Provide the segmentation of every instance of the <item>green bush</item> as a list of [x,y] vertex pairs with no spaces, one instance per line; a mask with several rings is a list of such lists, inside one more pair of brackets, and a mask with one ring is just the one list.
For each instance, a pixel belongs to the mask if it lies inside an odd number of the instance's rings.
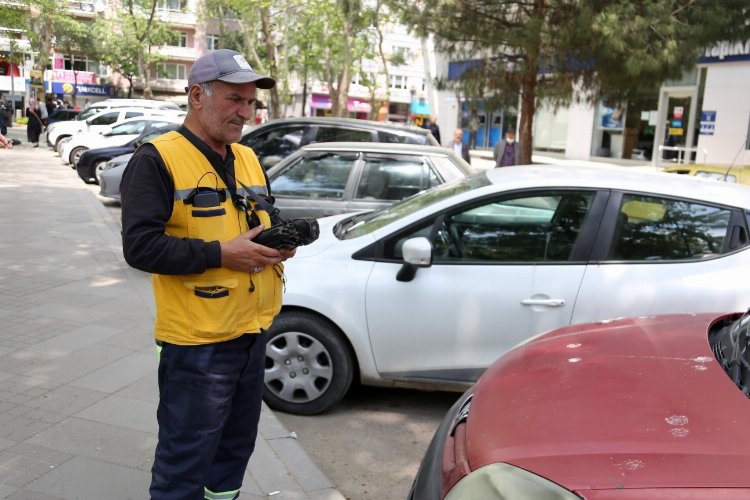
[[28,123],[28,117],[20,117],[16,119],[16,123],[19,124],[24,125]]

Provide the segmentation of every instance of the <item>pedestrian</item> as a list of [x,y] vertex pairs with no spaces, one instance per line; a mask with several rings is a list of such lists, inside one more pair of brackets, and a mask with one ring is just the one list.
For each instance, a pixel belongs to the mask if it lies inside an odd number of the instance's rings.
[[468,163],[471,163],[470,158],[469,151],[469,147],[463,143],[463,129],[457,128],[454,133],[454,139],[450,143],[448,147],[452,149]]
[[4,96],[0,95],[0,135],[7,135],[7,129],[8,111],[6,102]]
[[437,116],[433,114],[430,116],[429,120],[424,123],[424,128],[428,129],[439,144],[441,144],[440,131],[439,127],[437,124]]
[[43,121],[39,114],[39,106],[37,100],[30,97],[28,106],[25,111],[27,119],[27,138],[34,148],[38,147],[39,137],[44,126]]
[[477,111],[476,109],[472,109],[470,114],[469,127],[469,149],[476,149],[476,143],[478,131],[480,127],[480,122]]
[[123,249],[128,264],[151,274],[156,307],[155,335],[159,357],[158,382],[160,395],[157,416],[159,428],[150,489],[151,500],[237,499],[245,470],[255,445],[264,384],[265,332],[280,309],[283,284],[283,261],[295,255],[296,249],[276,250],[251,241],[271,222],[262,196],[268,194],[267,179],[252,149],[238,144],[244,123],[252,119],[256,88],[269,89],[275,85],[275,79],[255,73],[240,53],[225,49],[208,52],[193,63],[187,83],[188,111],[183,126],[139,147],[124,173],[121,190]]
[[505,135],[505,139],[498,142],[493,150],[493,157],[495,161],[495,167],[501,167],[519,165],[520,148],[521,150],[520,144],[515,141],[515,130],[508,130]]

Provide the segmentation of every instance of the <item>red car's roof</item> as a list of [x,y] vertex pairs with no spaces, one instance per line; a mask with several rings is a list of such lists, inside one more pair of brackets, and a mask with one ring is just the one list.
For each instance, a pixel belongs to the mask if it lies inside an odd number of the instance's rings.
[[472,469],[499,461],[519,466],[561,484],[569,490],[682,487],[749,487],[750,479],[750,400],[733,384],[712,355],[707,338],[708,329],[717,314],[638,318],[561,329],[510,352],[489,368],[477,384],[468,419],[467,433],[469,462]]

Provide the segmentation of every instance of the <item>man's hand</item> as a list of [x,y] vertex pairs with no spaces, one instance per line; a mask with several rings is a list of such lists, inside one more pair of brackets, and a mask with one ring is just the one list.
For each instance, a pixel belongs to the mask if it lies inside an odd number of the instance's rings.
[[264,229],[264,225],[260,225],[228,242],[221,243],[221,257],[222,267],[243,272],[260,272],[264,268],[282,262],[291,257],[296,253],[296,248],[279,250],[267,247],[253,242],[252,240]]

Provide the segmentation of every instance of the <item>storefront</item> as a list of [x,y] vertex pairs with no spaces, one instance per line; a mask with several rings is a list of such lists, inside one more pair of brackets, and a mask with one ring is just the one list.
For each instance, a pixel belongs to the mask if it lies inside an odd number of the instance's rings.
[[[321,94],[312,94],[309,105],[313,116],[331,116],[332,103],[329,95]],[[348,102],[348,114],[350,118],[367,119],[371,110],[371,106],[369,102],[363,99],[349,97]]]

